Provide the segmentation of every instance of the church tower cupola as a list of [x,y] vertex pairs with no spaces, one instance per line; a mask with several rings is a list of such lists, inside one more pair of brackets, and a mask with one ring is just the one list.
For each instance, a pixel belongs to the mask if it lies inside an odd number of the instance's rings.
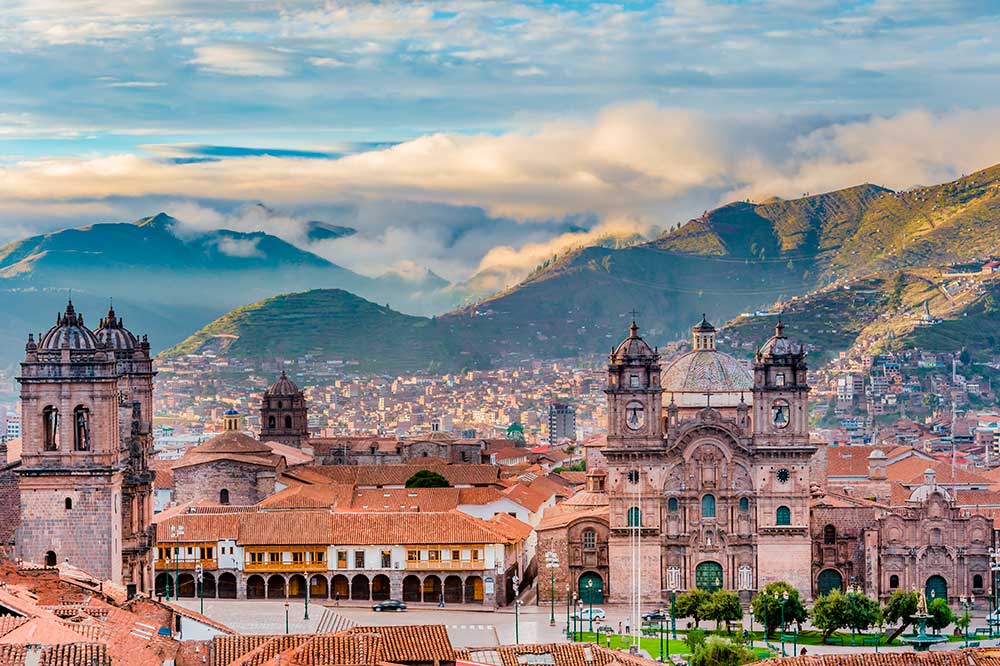
[[653,446],[662,446],[662,390],[660,384],[660,354],[639,335],[639,328],[634,318],[629,329],[629,334],[610,354],[608,370],[608,384],[605,391],[609,399],[608,447],[624,447],[629,448]]
[[707,321],[706,315],[704,313],[701,322],[693,327],[693,349],[697,351],[715,351],[715,338],[717,331],[715,327]]
[[260,411],[260,441],[272,441],[301,448],[309,438],[307,405],[303,391],[282,371],[280,377],[267,389],[262,397]]

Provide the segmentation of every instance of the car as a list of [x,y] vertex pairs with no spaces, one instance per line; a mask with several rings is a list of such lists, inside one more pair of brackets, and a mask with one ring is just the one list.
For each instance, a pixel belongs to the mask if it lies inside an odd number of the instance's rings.
[[407,607],[403,602],[396,600],[386,600],[373,605],[372,610],[376,612],[389,611],[406,611]]
[[606,616],[604,609],[596,607],[593,608],[587,607],[576,615],[577,619],[584,620],[605,620]]
[[670,614],[664,609],[658,609],[646,613],[642,615],[642,620],[648,622],[656,622],[668,620],[670,619]]

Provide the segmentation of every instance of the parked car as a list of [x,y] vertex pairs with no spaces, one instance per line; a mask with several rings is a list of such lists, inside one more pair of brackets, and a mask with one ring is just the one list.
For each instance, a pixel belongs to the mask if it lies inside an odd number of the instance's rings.
[[577,619],[584,620],[599,620],[601,621],[605,620],[606,616],[604,609],[597,607],[591,608],[586,606],[581,612],[576,615]]
[[668,620],[670,619],[670,613],[665,609],[658,609],[646,613],[642,615],[642,620],[648,622],[656,622]]
[[387,611],[403,611],[407,610],[407,606],[399,600],[387,600],[378,603],[372,606],[372,610],[376,612]]

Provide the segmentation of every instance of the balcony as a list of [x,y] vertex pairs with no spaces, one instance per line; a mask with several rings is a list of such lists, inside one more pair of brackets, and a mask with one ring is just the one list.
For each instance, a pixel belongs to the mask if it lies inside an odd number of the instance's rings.
[[217,569],[217,560],[213,558],[209,559],[187,560],[169,560],[157,559],[155,563],[155,569],[159,571],[187,571],[194,570],[196,565],[200,564],[205,571]]
[[410,570],[424,570],[457,571],[482,570],[486,569],[485,560],[407,560],[405,569]]
[[299,562],[295,563],[275,562],[266,562],[244,562],[243,570],[247,572],[324,572],[328,570],[326,562]]

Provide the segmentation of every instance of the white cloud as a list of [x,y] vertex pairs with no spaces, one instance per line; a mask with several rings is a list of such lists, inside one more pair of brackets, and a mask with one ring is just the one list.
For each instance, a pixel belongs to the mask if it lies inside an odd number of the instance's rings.
[[244,258],[259,257],[263,257],[263,253],[258,248],[260,238],[239,238],[223,237],[217,241],[216,246],[221,253],[228,256]]
[[123,81],[119,82],[115,82],[106,84],[106,87],[117,88],[155,88],[164,86],[165,84],[161,82],[151,81]]
[[218,44],[195,47],[195,58],[188,61],[207,71],[234,76],[278,77],[287,74],[289,62],[287,55],[272,49],[246,45],[230,44]]

